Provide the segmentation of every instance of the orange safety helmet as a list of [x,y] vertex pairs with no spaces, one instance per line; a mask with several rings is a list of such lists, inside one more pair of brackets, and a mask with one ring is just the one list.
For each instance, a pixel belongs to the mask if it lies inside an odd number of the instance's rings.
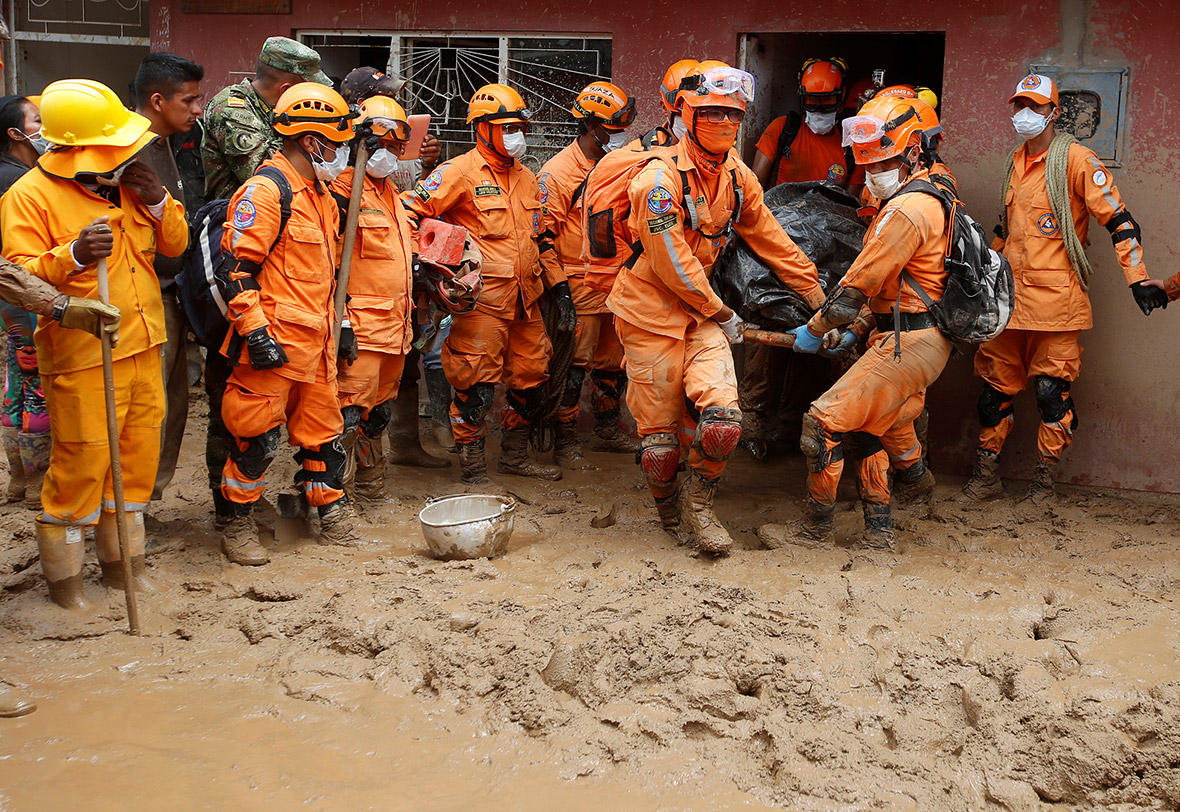
[[933,109],[937,108],[939,99],[936,93],[931,89],[923,86],[905,85],[894,85],[878,90],[873,98],[884,97],[919,99]]
[[392,98],[385,96],[371,96],[359,103],[360,117],[358,125],[368,124],[372,134],[378,137],[391,136],[400,141],[407,141],[411,132],[407,115],[403,107]]
[[900,155],[916,143],[926,147],[928,127],[938,127],[937,118],[929,106],[917,100],[883,97],[872,99],[861,108],[856,115],[844,120],[842,145],[852,150],[856,164],[861,165],[880,162]]
[[714,68],[723,67],[732,67],[727,63],[720,60],[705,60],[699,63],[699,71],[703,74]]
[[519,92],[505,84],[493,83],[479,88],[470,99],[466,123],[481,121],[500,124],[509,123],[528,123],[532,114]]
[[635,107],[634,99],[628,97],[622,89],[613,83],[603,81],[593,83],[587,86],[579,93],[572,106],[571,111],[575,118],[584,119],[597,118],[607,128],[621,130],[629,126],[634,119]]
[[702,75],[694,88],[684,90],[680,95],[683,103],[693,108],[720,107],[745,110],[748,103],[754,99],[755,81],[752,75],[744,71],[723,64],[709,70]]
[[814,98],[813,104],[839,104],[844,100],[847,65],[841,58],[818,59],[812,58],[804,62],[799,74],[799,84],[798,93],[800,98],[807,101],[809,96]]
[[664,76],[661,88],[661,102],[668,112],[675,112],[678,105],[678,96],[682,88],[682,83],[687,76],[700,73],[698,60],[693,59],[682,59],[670,66]]
[[334,142],[342,143],[350,140],[354,134],[354,126],[352,122],[359,114],[350,108],[341,95],[330,87],[314,82],[302,82],[291,86],[280,97],[274,108],[273,119],[274,129],[283,136],[292,137],[312,133],[321,135]]

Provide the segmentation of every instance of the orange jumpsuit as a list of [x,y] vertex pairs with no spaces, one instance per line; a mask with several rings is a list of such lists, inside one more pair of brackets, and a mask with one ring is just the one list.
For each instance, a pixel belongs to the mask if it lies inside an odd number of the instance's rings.
[[[827,135],[817,135],[801,121],[799,129],[790,147],[790,154],[779,162],[777,177],[770,179],[770,186],[788,182],[800,182],[825,180],[846,188],[851,183],[857,185],[864,183],[864,169],[851,162],[841,144],[841,130],[838,125]],[[773,164],[779,149],[779,141],[788,118],[783,116],[773,120],[756,143],[756,149]]]
[[[900,332],[900,358],[896,357],[893,329],[871,335],[865,354],[823,395],[813,403],[809,413],[822,430],[824,447],[811,466],[808,480],[809,496],[820,505],[833,506],[843,466],[841,435],[859,431],[879,438],[883,448],[864,454],[860,464],[861,497],[867,502],[886,506],[890,497],[887,475],[890,459],[899,470],[906,470],[921,459],[921,449],[912,423],[923,408],[926,388],[937,379],[949,358],[952,344],[934,325]],[[897,303],[902,314],[927,314],[927,308],[915,292],[901,281],[901,271],[907,271],[936,302],[945,290],[946,217],[940,201],[929,195],[911,192],[891,198],[872,221],[865,235],[864,248],[841,281],[841,286],[856,289],[868,297],[871,311],[892,326],[891,310]],[[928,170],[913,174],[914,179],[928,178]]]
[[[718,176],[709,177],[695,168],[684,141],[674,147],[657,148],[631,181],[628,193],[631,206],[627,227],[642,242],[643,252],[632,268],[622,267],[606,302],[616,317],[616,328],[624,348],[628,381],[627,404],[636,421],[640,438],[669,433],[679,436],[683,448],[696,432],[696,416],[710,406],[737,410],[738,394],[731,350],[725,335],[713,317],[725,307],[709,283],[715,262],[727,239],[723,233],[737,202],[730,171],[734,171],[745,196],[735,231],[793,289],[815,308],[824,301],[815,267],[782,230],[764,204],[762,190],[752,172],[731,153]],[[717,480],[725,468],[725,461],[708,459],[693,446],[688,452],[688,465],[704,480]],[[699,220],[700,231],[686,226],[680,171],[685,171]],[[665,499],[675,492],[675,482],[662,488],[649,481],[654,498]]]
[[[158,222],[131,189],[120,186],[116,203],[79,184],[34,170],[18,179],[0,201],[0,225],[3,229],[5,256],[69,296],[98,299],[96,264],[77,270],[70,248],[82,229],[99,216],[109,216],[114,238],[113,254],[107,260],[111,303],[122,312],[118,344],[113,351],[116,406],[126,509],[143,512],[152,493],[159,456],[160,429],[165,409],[159,349],[166,339],[163,307],[154,266],[155,255],[180,256],[187,245],[188,231],[182,204],[167,196],[162,217]],[[53,440],[49,467],[43,488],[41,521],[72,526],[97,522],[100,510],[114,511],[109,452],[103,397],[101,341],[81,330],[65,329],[52,319],[40,319],[35,338]]]
[[[221,351],[236,365],[230,376],[222,406],[222,418],[237,444],[223,468],[222,493],[234,505],[249,507],[263,495],[265,469],[278,450],[279,426],[286,425],[290,443],[302,450],[296,455],[304,469],[297,477],[311,506],[327,506],[341,498],[344,455],[336,441],[343,429],[337,398],[336,355],[332,332],[334,276],[339,226],[338,204],[320,183],[307,181],[280,152],[262,166],[273,165],[283,173],[292,190],[291,216],[273,252],[269,249],[280,231],[280,196],[274,181],[256,175],[240,187],[231,199],[222,247],[238,260],[261,265],[255,278],[259,289],[244,289],[228,302],[232,328]],[[251,366],[244,340],[250,331],[266,326],[271,337],[284,349],[289,362],[275,369],[256,370]],[[245,280],[250,274],[239,267],[230,277]],[[238,350],[235,332],[243,339]]]
[[[556,256],[568,280],[578,317],[572,366],[584,371],[591,370],[592,400],[595,414],[617,413],[625,379],[623,372],[623,351],[615,330],[614,318],[606,304],[607,294],[593,289],[585,284],[581,255],[583,236],[582,217],[584,182],[595,164],[574,141],[543,165],[539,179],[546,228],[553,233]],[[558,422],[575,422],[579,414],[580,385],[577,392],[571,392],[558,413]]]
[[[1009,232],[1002,251],[1012,265],[1016,283],[1013,315],[1007,328],[999,337],[981,346],[975,357],[974,371],[986,384],[980,399],[980,447],[998,454],[1013,426],[1012,398],[1026,387],[1028,378],[1037,376],[1038,405],[1043,419],[1038,431],[1038,453],[1042,460],[1056,461],[1071,441],[1076,416],[1068,388],[1080,372],[1080,332],[1093,326],[1090,299],[1070,264],[1057,221],[1051,211],[1045,180],[1047,151],[1035,156],[1027,156],[1027,143],[1016,151],[1013,175],[1005,196]],[[1102,226],[1126,210],[1109,172],[1091,149],[1072,143],[1068,152],[1067,174],[1074,228],[1082,244],[1086,245],[1091,214]],[[1115,243],[1118,260],[1128,285],[1148,278],[1139,240],[1133,237]]]
[[565,280],[559,264],[549,259],[543,264],[537,242],[544,228],[540,190],[535,174],[517,161],[507,161],[482,145],[438,167],[404,198],[414,218],[434,218],[465,227],[481,251],[483,287],[475,310],[455,317],[442,351],[443,370],[456,393],[449,413],[456,442],[465,445],[486,438],[485,422],[496,384],[504,381],[509,390],[501,423],[506,430],[525,428],[542,404],[541,386],[547,379],[552,348],[542,320],[538,300],[544,289]]

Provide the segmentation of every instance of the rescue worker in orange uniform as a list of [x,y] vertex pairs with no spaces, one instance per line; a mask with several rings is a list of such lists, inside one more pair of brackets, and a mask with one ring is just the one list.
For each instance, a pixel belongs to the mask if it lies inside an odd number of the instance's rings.
[[482,256],[483,289],[474,311],[456,316],[442,352],[443,369],[455,391],[450,416],[461,465],[461,480],[466,483],[486,482],[486,417],[493,404],[496,383],[504,383],[509,387],[501,419],[503,432],[498,470],[503,473],[554,480],[562,478],[558,468],[531,463],[528,453],[528,426],[540,410],[552,349],[537,302],[547,287],[553,292],[560,312],[560,330],[574,331],[577,317],[569,286],[547,240],[541,239],[544,227],[540,189],[535,175],[519,162],[527,152],[526,136],[531,112],[518,92],[507,85],[489,84],[476,91],[470,100],[467,121],[474,125],[478,146],[432,171],[405,200],[416,218],[435,218],[467,228]]
[[[343,444],[347,456],[344,485],[362,499],[379,500],[385,497],[385,459],[381,437],[389,421],[412,337],[411,224],[392,176],[398,167],[398,156],[409,137],[409,121],[402,106],[387,96],[372,96],[360,102],[359,136],[373,141],[376,148],[368,156],[348,285],[348,301],[339,352],[337,382],[344,429]],[[350,166],[333,181],[331,188],[345,214],[355,170]]]
[[[223,531],[222,550],[233,563],[261,566],[269,560],[250,511],[264,493],[266,469],[277,454],[283,424],[303,469],[295,476],[310,504],[319,510],[321,543],[356,544],[355,514],[342,491],[345,456],[340,440],[343,424],[337,398],[337,354],[333,334],[333,292],[340,221],[338,206],[327,187],[345,168],[354,131],[348,106],[336,91],[319,83],[303,82],[286,90],[275,105],[274,126],[284,145],[232,196],[221,248],[233,259],[219,266],[219,284],[229,307],[231,328],[221,351],[234,365],[223,400],[222,417],[235,442],[224,468],[221,489],[234,515]],[[277,169],[290,191],[289,218],[282,229],[283,194],[273,175]]]
[[[88,80],[66,80],[52,83],[41,96],[42,135],[55,146],[38,160],[38,168],[17,180],[0,201],[0,218],[6,255],[69,297],[97,299],[97,261],[106,257],[111,303],[120,313],[113,371],[132,570],[138,589],[151,588],[145,577],[143,513],[152,493],[159,456],[160,428],[165,410],[159,347],[165,340],[164,312],[154,262],[156,255],[178,257],[187,246],[188,232],[182,204],[168,195],[154,172],[137,158],[155,139],[145,118],[127,110],[108,87]],[[37,525],[37,540],[51,599],[65,608],[83,609],[89,605],[82,592],[83,526],[98,523],[95,533],[104,586],[123,588],[105,413],[101,406],[104,384],[100,341],[54,320],[41,320],[35,335],[53,442]]]
[[[731,153],[747,104],[753,97],[754,77],[733,68],[718,67],[700,77],[696,88],[679,93],[688,136],[675,147],[656,148],[630,181],[628,227],[644,249],[632,266],[621,269],[606,302],[616,317],[616,329],[625,351],[628,381],[627,404],[638,425],[641,442],[640,462],[665,530],[709,553],[725,553],[733,542],[713,511],[714,494],[728,457],[741,437],[741,414],[730,344],[742,341],[742,326],[737,315],[721,301],[709,284],[715,260],[735,230],[782,279],[814,308],[824,300],[815,267],[785,234],[763,203],[761,188],[750,170]],[[689,472],[682,490],[677,481],[684,444]]]
[[1122,272],[1135,300],[1145,315],[1168,300],[1161,289],[1148,285],[1139,227],[1124,205],[1110,173],[1092,150],[1077,143],[1070,135],[1057,133],[1054,124],[1060,115],[1058,88],[1050,77],[1034,74],[1021,79],[1011,99],[1014,127],[1025,140],[1013,153],[1006,175],[1000,238],[994,246],[1010,261],[1016,282],[1013,312],[1007,330],[977,351],[973,370],[985,383],[978,402],[981,430],[975,470],[962,491],[967,500],[976,501],[1002,495],[998,457],[1014,423],[1012,400],[1032,380],[1041,422],[1037,438],[1038,464],[1025,498],[1037,504],[1052,499],[1059,459],[1071,441],[1078,420],[1070,390],[1080,371],[1080,333],[1093,325],[1088,290],[1091,268],[1084,251],[1091,215],[1110,232]]
[[[812,319],[795,330],[795,352],[815,352],[840,340],[838,331],[856,320],[867,302],[878,328],[869,338],[867,350],[834,386],[813,403],[803,422],[801,448],[809,465],[807,509],[803,520],[786,531],[772,525],[761,528],[758,535],[771,546],[784,541],[813,547],[832,543],[836,490],[843,470],[843,436],[856,431],[880,439],[875,448],[863,448],[858,474],[865,519],[863,545],[880,549],[893,548],[888,474],[891,457],[898,478],[911,483],[927,475],[913,423],[923,406],[926,388],[937,379],[949,358],[952,344],[940,331],[918,293],[900,279],[905,271],[937,302],[945,289],[946,216],[940,200],[923,193],[896,194],[910,181],[929,178],[921,117],[907,99],[871,99],[857,115],[844,121],[844,140],[866,171],[866,186],[884,204],[865,234],[864,249]],[[900,309],[896,332],[892,308]]]
[[556,461],[563,467],[576,468],[583,459],[577,436],[577,421],[583,381],[589,374],[595,425],[592,449],[598,451],[634,453],[639,445],[619,430],[618,423],[626,379],[623,369],[623,351],[614,328],[614,318],[606,304],[606,294],[586,286],[581,258],[582,240],[582,196],[589,173],[601,157],[626,145],[625,129],[633,120],[635,104],[618,86],[608,82],[594,82],[582,90],[572,105],[572,113],[579,123],[579,137],[543,165],[539,177],[546,228],[552,234],[556,258],[568,279],[577,314],[575,349],[555,430],[554,445]]

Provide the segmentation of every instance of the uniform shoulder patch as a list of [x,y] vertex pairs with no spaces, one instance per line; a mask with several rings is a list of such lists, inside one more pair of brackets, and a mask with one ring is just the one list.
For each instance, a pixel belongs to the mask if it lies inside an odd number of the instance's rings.
[[1094,171],[1092,178],[1094,185],[1101,187],[1105,186],[1109,180],[1107,174],[1102,168]]
[[661,216],[653,218],[649,218],[647,222],[650,235],[659,234],[669,230],[675,226],[678,217],[673,213],[670,212]]
[[543,206],[547,204],[548,196],[548,173],[543,173],[538,179],[538,183],[540,202]]
[[257,213],[256,208],[250,200],[242,199],[236,205],[234,209],[232,222],[235,229],[243,230],[251,226],[255,221]]
[[534,212],[532,216],[532,225],[534,233],[538,235],[541,231],[542,225],[542,216],[540,212]]
[[243,108],[247,107],[245,100],[232,96],[226,99],[226,106],[230,107]]
[[658,186],[647,193],[646,204],[650,213],[657,215],[661,215],[670,211],[672,207],[672,196],[670,192],[662,187]]
[[428,192],[436,191],[442,183],[441,167],[431,172],[421,183],[421,188]]

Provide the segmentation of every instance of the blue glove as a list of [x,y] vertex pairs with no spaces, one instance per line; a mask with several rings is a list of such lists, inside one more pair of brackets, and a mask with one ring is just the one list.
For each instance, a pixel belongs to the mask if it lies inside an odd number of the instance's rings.
[[807,324],[803,324],[791,331],[795,338],[794,351],[811,354],[816,353],[821,347],[823,337],[814,335],[808,328]]
[[858,343],[859,337],[852,330],[847,330],[841,335],[839,343],[835,347],[820,351],[820,355],[831,358],[843,358],[847,356]]

